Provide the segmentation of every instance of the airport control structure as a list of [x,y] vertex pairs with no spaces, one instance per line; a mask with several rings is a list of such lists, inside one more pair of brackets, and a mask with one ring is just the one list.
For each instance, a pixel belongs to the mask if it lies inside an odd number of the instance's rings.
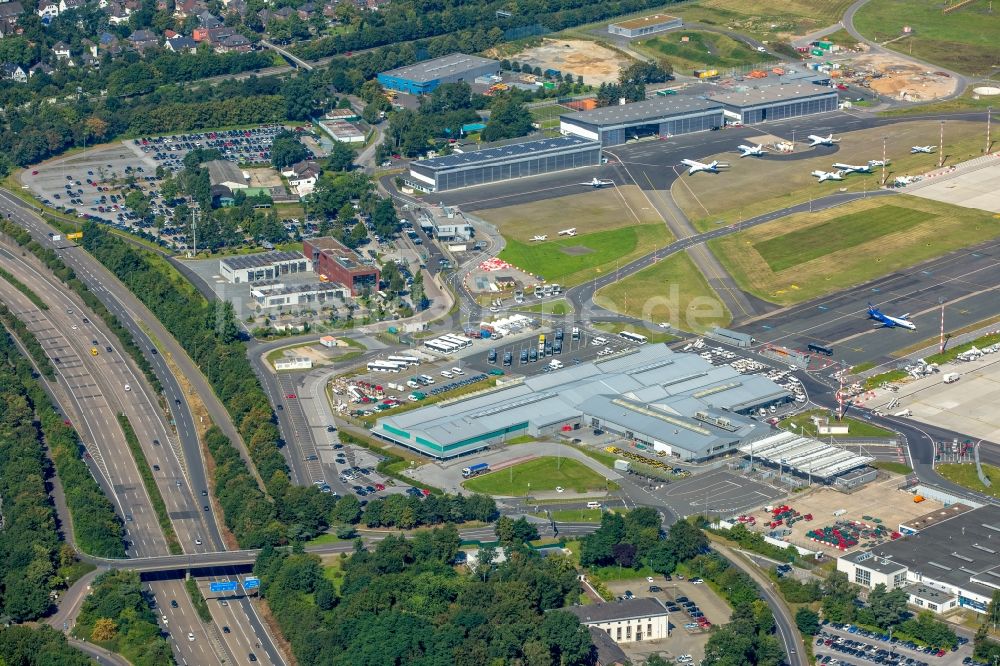
[[756,410],[790,402],[792,395],[766,377],[740,374],[730,366],[715,366],[698,355],[674,352],[665,345],[645,345],[615,356],[524,379],[501,380],[499,387],[466,397],[378,419],[371,433],[377,437],[436,459],[450,459],[503,443],[510,438],[525,435],[537,437],[591,428],[614,434],[682,461],[701,461],[733,453],[740,446],[774,433],[768,424],[749,417]]

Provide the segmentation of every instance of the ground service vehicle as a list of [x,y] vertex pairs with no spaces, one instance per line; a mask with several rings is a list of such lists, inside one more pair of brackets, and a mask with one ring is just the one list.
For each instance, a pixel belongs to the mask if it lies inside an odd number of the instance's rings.
[[833,352],[832,348],[827,347],[817,344],[811,343],[807,345],[807,349],[811,352],[832,356]]
[[463,469],[462,474],[463,478],[469,478],[490,472],[489,463],[477,463]]

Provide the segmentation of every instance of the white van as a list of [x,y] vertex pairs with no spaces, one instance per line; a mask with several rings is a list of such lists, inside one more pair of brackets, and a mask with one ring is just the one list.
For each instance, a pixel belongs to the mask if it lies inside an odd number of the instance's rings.
[[446,370],[444,370],[440,372],[441,376],[449,379],[453,377],[454,375],[450,372]]
[[464,371],[462,370],[458,367],[452,367],[450,371],[455,375],[464,375]]
[[602,508],[602,506],[600,502],[595,501],[591,501],[587,503],[587,508],[590,509],[598,509]]

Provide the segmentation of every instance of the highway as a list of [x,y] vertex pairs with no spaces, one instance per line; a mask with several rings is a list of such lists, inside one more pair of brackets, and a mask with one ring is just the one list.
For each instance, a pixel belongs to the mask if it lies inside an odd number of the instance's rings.
[[[154,346],[137,322],[153,327],[154,317],[142,320],[109,290],[114,286],[128,292],[114,277],[84,261],[70,262],[70,254],[97,263],[79,248],[63,248],[60,253],[133,335],[151,363],[165,389],[166,407],[162,410],[143,378],[119,352],[117,340],[95,323],[96,316],[89,314],[89,323],[82,322],[84,309],[64,286],[17,251],[8,257],[19,265],[15,273],[51,304],[46,314],[63,320],[44,329],[73,333],[54,340],[54,348],[68,374],[91,366],[104,372],[104,394],[93,393],[98,382],[85,372],[69,375],[73,381],[80,380],[81,400],[99,400],[101,395],[115,395],[114,404],[83,404],[72,421],[89,427],[80,433],[86,443],[102,443],[92,449],[94,466],[112,469],[104,474],[122,516],[132,516],[126,523],[132,545],[129,555],[165,554],[167,546],[114,414],[125,412],[139,439],[153,472],[182,547],[188,552],[222,550],[225,545],[209,498],[200,446],[184,395],[159,353],[151,353]],[[225,605],[209,603],[217,623],[234,629],[230,634],[220,634],[215,625],[201,625],[180,582],[169,580],[150,584],[172,634],[195,633],[195,641],[174,641],[182,659],[191,664],[242,661],[253,651],[263,663],[285,664],[250,600],[240,599]],[[53,245],[47,236],[50,231],[37,217],[19,206],[6,209],[44,245]],[[105,416],[97,429],[90,424],[103,405]],[[157,342],[175,341],[164,330]],[[179,609],[171,609],[169,599],[178,601]],[[0,196],[0,207],[10,200]],[[193,384],[198,375],[186,375]],[[98,350],[98,356],[91,356],[91,347]],[[176,422],[176,431],[167,421]]]

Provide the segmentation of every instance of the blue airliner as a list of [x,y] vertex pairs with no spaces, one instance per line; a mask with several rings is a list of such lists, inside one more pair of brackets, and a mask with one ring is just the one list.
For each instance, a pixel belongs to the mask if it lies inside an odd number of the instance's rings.
[[909,314],[904,314],[897,317],[890,316],[883,313],[869,302],[868,307],[868,318],[877,321],[883,328],[891,328],[900,327],[912,330],[916,330],[916,326],[909,320]]

